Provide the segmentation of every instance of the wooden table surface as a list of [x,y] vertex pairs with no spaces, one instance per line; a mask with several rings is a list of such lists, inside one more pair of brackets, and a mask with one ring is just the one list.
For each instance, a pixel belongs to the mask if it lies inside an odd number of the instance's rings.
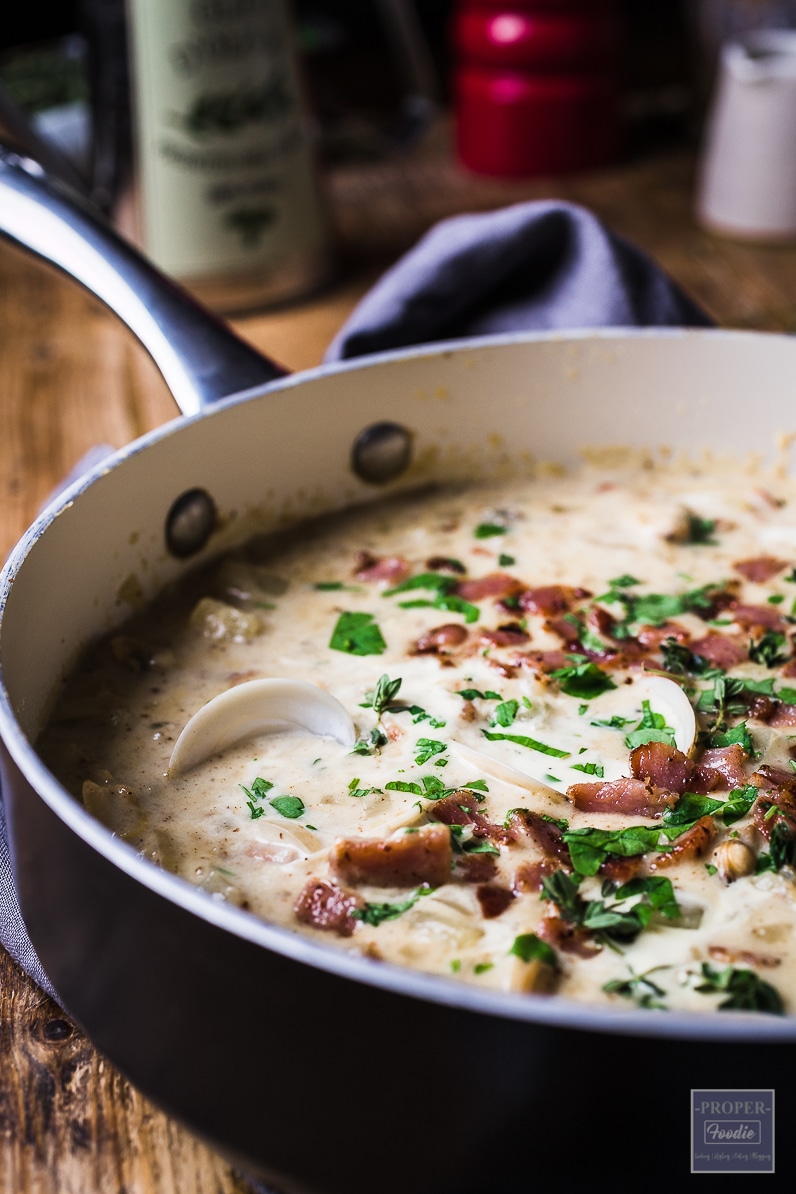
[[[339,276],[324,294],[287,308],[252,315],[234,322],[243,336],[294,370],[319,364],[328,341],[375,279],[436,220],[460,211],[489,209],[530,198],[558,197],[586,204],[611,226],[651,253],[722,326],[796,331],[796,248],[746,245],[709,237],[692,219],[693,153],[682,148],[649,154],[604,172],[558,180],[506,183],[466,175],[453,161],[444,124],[409,154],[375,164],[335,168],[328,178],[329,200],[341,247]],[[0,949],[0,1194],[250,1194],[256,1187],[137,1093]],[[5,555],[52,489],[90,447],[100,441],[119,446],[176,415],[168,391],[147,356],[115,319],[74,285],[0,241],[0,548]]]

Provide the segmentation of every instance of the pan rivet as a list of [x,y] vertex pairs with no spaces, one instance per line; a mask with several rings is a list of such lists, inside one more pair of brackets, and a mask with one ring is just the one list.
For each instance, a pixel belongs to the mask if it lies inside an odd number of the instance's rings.
[[166,519],[165,533],[168,550],[175,556],[184,558],[195,554],[203,548],[216,526],[217,514],[215,504],[209,494],[203,489],[197,488],[186,491],[173,502]]
[[365,428],[358,436],[353,445],[351,461],[353,470],[363,481],[374,483],[384,483],[400,475],[408,466],[411,458],[412,438],[411,433],[405,428],[392,422],[380,422]]

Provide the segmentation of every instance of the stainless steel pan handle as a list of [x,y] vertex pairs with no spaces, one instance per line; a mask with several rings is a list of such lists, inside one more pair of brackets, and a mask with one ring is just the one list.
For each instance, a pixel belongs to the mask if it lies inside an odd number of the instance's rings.
[[93,206],[66,185],[48,176],[38,163],[0,145],[0,234],[64,271],[104,302],[130,329],[151,355],[183,413],[192,415],[219,398],[265,384],[285,375],[286,371],[263,356],[151,264],[111,228]]

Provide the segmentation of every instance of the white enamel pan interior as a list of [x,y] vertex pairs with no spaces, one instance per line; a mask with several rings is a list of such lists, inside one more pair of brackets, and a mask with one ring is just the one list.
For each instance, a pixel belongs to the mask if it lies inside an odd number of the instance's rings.
[[[38,167],[0,150],[0,232],[67,271],[115,309],[150,350],[184,411],[196,411],[227,393],[233,396],[208,409],[170,424],[116,454],[54,502],[12,552],[0,579],[0,735],[35,792],[76,834],[133,880],[230,933],[327,971],[420,998],[488,1014],[597,1031],[718,1039],[795,1040],[796,1019],[743,1014],[650,1016],[646,1010],[591,1008],[554,997],[545,999],[478,990],[463,983],[372,962],[258,921],[148,863],[87,814],[39,761],[34,744],[64,677],[87,642],[117,625],[168,581],[254,532],[289,526],[307,517],[417,486],[527,471],[536,462],[576,463],[582,451],[628,446],[700,458],[707,452],[789,468],[789,445],[796,428],[796,340],[783,336],[713,331],[644,330],[497,337],[388,354],[273,381],[282,372],[203,312],[39,173]],[[210,496],[218,512],[217,528],[202,549],[185,561],[166,549],[166,523],[176,500],[197,488]],[[386,484],[363,481],[352,468],[352,452],[366,430],[387,423],[401,429],[411,449],[409,465]]]

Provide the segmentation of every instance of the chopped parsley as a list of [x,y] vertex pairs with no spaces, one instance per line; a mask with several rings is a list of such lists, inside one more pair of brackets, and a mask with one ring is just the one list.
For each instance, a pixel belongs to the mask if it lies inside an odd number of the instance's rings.
[[550,676],[558,682],[562,692],[582,700],[590,700],[605,692],[616,688],[614,681],[600,668],[586,657],[581,655],[567,655],[572,662],[571,666],[554,670]]
[[351,914],[353,918],[375,927],[387,920],[394,919],[414,906],[421,897],[431,894],[435,889],[428,884],[424,884],[413,892],[405,899],[394,903],[382,902],[366,903],[363,908],[354,910]]
[[380,793],[381,789],[374,787],[359,788],[360,780],[357,776],[349,782],[348,789],[348,794],[352,797],[361,798],[372,793]]
[[689,826],[632,825],[624,828],[609,830],[591,827],[564,830],[563,839],[568,847],[573,868],[579,876],[591,876],[596,874],[602,864],[611,856],[632,857],[654,851],[666,851],[670,849],[669,841],[678,836]]
[[718,541],[713,537],[716,527],[715,520],[702,518],[687,511],[688,522],[685,542],[689,544],[715,545]]
[[767,630],[757,642],[751,642],[749,648],[749,656],[753,661],[769,668],[775,668],[789,660],[788,642],[784,633],[771,630]]
[[415,763],[419,766],[423,765],[435,756],[440,754],[447,750],[447,744],[438,740],[434,740],[426,738],[419,738],[415,748],[417,752],[415,759]]
[[529,737],[516,735],[510,735],[499,732],[493,732],[482,730],[482,734],[490,741],[504,740],[553,757],[562,758],[569,757],[569,752],[560,750],[556,748]]
[[610,719],[606,720],[596,720],[591,722],[592,726],[616,729],[622,729],[627,725],[631,724],[632,719],[623,717],[614,713]]
[[700,993],[720,993],[728,996],[717,1005],[721,1009],[765,1012],[775,1014],[784,1014],[783,1001],[778,991],[752,970],[729,965],[720,969],[713,968],[708,962],[702,962],[700,972],[701,982],[693,988]]
[[476,623],[481,613],[476,605],[452,594],[439,593],[433,601],[424,599],[413,600],[399,603],[400,607],[405,609],[420,608],[433,608],[449,612],[460,613],[465,617],[466,624]]
[[303,802],[299,797],[286,795],[273,798],[270,801],[271,806],[284,817],[288,819],[296,819],[302,816],[305,811],[305,806]]
[[665,1004],[659,1001],[666,995],[666,991],[653,982],[649,976],[657,970],[666,968],[659,965],[640,974],[636,974],[629,966],[630,977],[626,979],[616,979],[606,982],[602,988],[606,993],[619,995],[624,998],[631,999],[641,1008],[667,1010]]
[[742,722],[726,731],[715,731],[709,735],[709,746],[714,747],[725,747],[736,744],[740,745],[744,753],[748,756],[752,756],[755,752],[752,738],[746,722]]
[[378,727],[374,727],[367,737],[361,738],[357,741],[352,749],[351,753],[361,755],[372,755],[378,753],[381,747],[385,746],[389,740],[386,734]]
[[339,615],[329,644],[330,648],[336,650],[359,656],[382,654],[386,648],[386,643],[372,614],[364,612],[344,612]]
[[516,936],[508,955],[518,957],[521,961],[527,964],[537,960],[554,969],[558,967],[558,959],[555,950],[546,942],[534,933],[530,932]]
[[459,582],[452,576],[438,572],[425,572],[410,578],[384,591],[382,596],[387,597],[418,589],[432,590],[445,594],[451,592]]
[[701,675],[712,669],[708,660],[692,651],[685,645],[677,642],[674,637],[668,637],[661,646],[664,670],[675,675]]
[[709,583],[696,589],[680,594],[634,594],[627,591],[630,586],[617,583],[634,578],[620,577],[617,582],[610,582],[610,590],[596,600],[624,605],[626,624],[650,624],[658,627],[671,618],[688,612],[699,613],[709,610],[717,594],[723,590],[723,584]]
[[495,691],[489,690],[482,692],[474,688],[457,691],[456,695],[460,695],[464,700],[487,699],[502,700],[501,695]]
[[649,700],[642,700],[642,718],[637,727],[625,736],[625,745],[631,750],[651,742],[662,742],[672,746],[676,745],[674,728],[666,724],[665,717],[653,711]]
[[[576,927],[591,933],[597,942],[622,953],[621,946],[631,944],[649,923],[656,911],[670,919],[680,918],[680,908],[675,899],[671,881],[664,878],[641,878],[632,880],[614,892],[615,902],[609,905],[603,900],[585,900],[578,893],[579,878],[574,879],[561,870],[542,880],[542,898],[555,903],[561,916]],[[641,896],[639,902],[626,910],[617,906],[631,896]]]
[[691,827],[702,817],[708,815],[720,817],[726,826],[730,826],[748,813],[760,793],[760,789],[751,784],[731,790],[726,800],[687,792],[682,795],[674,806],[665,810],[662,817],[662,825],[669,827],[678,827],[681,833]]
[[498,566],[505,567],[513,566],[516,562],[515,557],[505,553],[500,553],[498,560]]
[[510,699],[499,704],[492,713],[490,720],[491,725],[499,725],[505,728],[511,726],[515,721],[519,708],[519,702],[515,699]]
[[756,873],[763,873],[767,871],[777,871],[786,866],[793,867],[796,863],[796,836],[786,821],[782,819],[777,821],[771,831],[769,842],[769,851],[760,854],[757,861]]
[[506,534],[508,531],[508,527],[502,524],[486,522],[477,525],[474,530],[473,534],[476,539],[484,539]]
[[588,775],[593,775],[599,778],[604,778],[604,767],[594,762],[587,762],[589,763],[572,764],[572,769],[582,772]]

